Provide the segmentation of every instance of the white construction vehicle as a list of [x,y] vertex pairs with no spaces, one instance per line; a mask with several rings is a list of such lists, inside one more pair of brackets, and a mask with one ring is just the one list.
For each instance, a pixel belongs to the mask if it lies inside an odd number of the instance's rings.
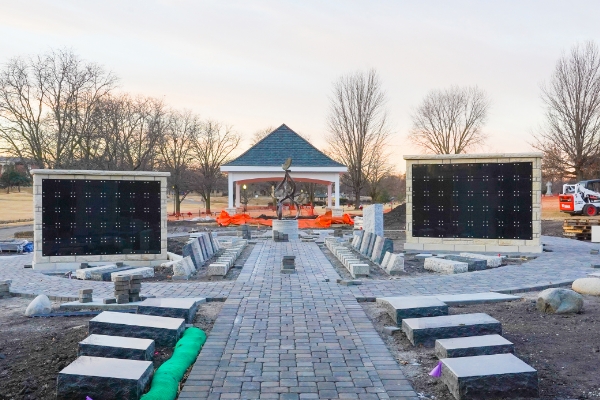
[[589,180],[585,181],[582,181],[575,184],[563,184],[563,193],[559,195],[560,211],[575,215],[582,214],[586,216],[596,216],[600,211],[600,180]]

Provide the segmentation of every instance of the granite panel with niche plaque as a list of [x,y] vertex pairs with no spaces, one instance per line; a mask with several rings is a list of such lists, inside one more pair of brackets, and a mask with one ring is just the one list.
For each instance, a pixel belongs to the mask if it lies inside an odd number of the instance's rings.
[[42,184],[42,256],[130,254],[159,254],[161,250],[161,224],[160,181],[99,180],[63,179],[43,179]]
[[34,186],[34,269],[53,270],[76,270],[82,262],[97,265],[122,261],[131,266],[151,266],[166,261],[166,180],[169,173],[135,171],[33,170]]
[[465,238],[494,239],[511,239],[532,240],[532,162],[513,162],[509,163],[422,164],[413,164],[412,169],[413,220],[412,237]]

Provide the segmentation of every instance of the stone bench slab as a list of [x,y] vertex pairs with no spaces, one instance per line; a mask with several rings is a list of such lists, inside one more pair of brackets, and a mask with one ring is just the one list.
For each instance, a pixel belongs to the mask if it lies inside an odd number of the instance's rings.
[[484,260],[487,262],[487,267],[490,268],[494,268],[498,267],[502,265],[503,259],[505,257],[498,256],[486,255],[474,253],[462,252],[464,253],[460,253],[460,256],[463,257],[474,258]]
[[475,313],[471,314],[465,314],[418,318],[402,319],[402,329],[411,343],[415,346],[421,344],[427,347],[433,347],[437,339],[453,338],[491,334],[502,334],[501,322],[484,313]]
[[442,380],[448,387],[450,391],[457,400],[526,397],[538,397],[539,395],[537,371],[512,354],[496,354],[479,356],[442,359]]
[[58,373],[57,381],[57,399],[66,400],[79,400],[84,399],[88,396],[93,399],[111,399],[138,400],[150,382],[154,371],[152,362],[111,358],[81,356]]
[[100,314],[89,321],[89,333],[119,336],[125,336],[149,339],[153,339],[158,346],[168,346],[173,347],[182,335],[185,328],[185,320],[182,318],[171,318],[137,314],[133,314],[105,311]]
[[92,334],[79,343],[78,350],[78,356],[88,356],[112,358],[150,361],[153,359],[155,347],[154,340],[119,336],[100,335]]
[[468,272],[468,264],[463,262],[454,261],[436,257],[425,258],[424,265],[424,269],[445,274],[452,274],[463,273]]
[[469,272],[487,269],[487,264],[486,260],[472,258],[455,255],[447,255],[443,257],[449,260],[467,263]]
[[376,299],[377,304],[386,309],[388,313],[397,325],[401,326],[403,319],[410,318],[432,317],[437,316],[448,315],[448,305],[437,298],[433,296],[408,296],[406,297],[385,297]]
[[108,264],[110,265],[105,265],[88,268],[80,269],[76,270],[75,273],[76,278],[84,280],[88,280],[91,279],[92,274],[98,272],[111,270],[117,268],[117,264]]
[[190,324],[194,321],[199,305],[206,302],[206,298],[149,298],[140,303],[137,308],[137,313],[140,314],[151,315],[163,317],[178,318],[183,318],[186,322]]
[[444,358],[467,357],[472,356],[487,355],[509,353],[514,353],[514,344],[501,336],[496,334],[492,335],[486,335],[446,339],[438,339],[435,343],[435,352],[437,357],[441,359]]
[[130,270],[118,272],[115,272],[111,274],[111,280],[114,281],[117,276],[124,276],[141,275],[145,278],[150,277],[154,277],[154,268],[148,267],[142,267],[138,268],[135,268]]

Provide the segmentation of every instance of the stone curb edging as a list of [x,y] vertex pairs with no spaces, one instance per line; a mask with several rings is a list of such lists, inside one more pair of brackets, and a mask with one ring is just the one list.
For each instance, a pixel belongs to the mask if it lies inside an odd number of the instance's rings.
[[[562,287],[571,285],[574,281],[574,279],[569,279],[555,282],[549,282],[545,284],[533,285],[526,286],[496,289],[490,290],[490,292],[505,294],[511,294],[528,292],[533,291],[539,291],[544,290],[550,288]],[[362,296],[355,296],[356,302],[376,302],[376,297]],[[426,295],[427,296],[435,296],[434,294]],[[419,295],[414,296],[426,296],[417,294]]]

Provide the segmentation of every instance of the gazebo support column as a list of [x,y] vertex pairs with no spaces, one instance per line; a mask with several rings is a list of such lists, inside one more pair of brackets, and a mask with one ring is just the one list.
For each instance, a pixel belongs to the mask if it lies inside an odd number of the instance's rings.
[[241,184],[236,182],[235,187],[235,207],[238,208],[241,206],[241,198],[240,185]]
[[329,183],[327,186],[327,206],[330,208],[332,205],[332,183]]
[[340,195],[339,174],[336,174],[335,183],[335,207],[338,208],[339,208],[340,204],[339,202],[340,198]]
[[233,178],[231,175],[233,174],[228,174],[228,208],[232,209],[234,205],[233,201],[234,191],[234,183]]

